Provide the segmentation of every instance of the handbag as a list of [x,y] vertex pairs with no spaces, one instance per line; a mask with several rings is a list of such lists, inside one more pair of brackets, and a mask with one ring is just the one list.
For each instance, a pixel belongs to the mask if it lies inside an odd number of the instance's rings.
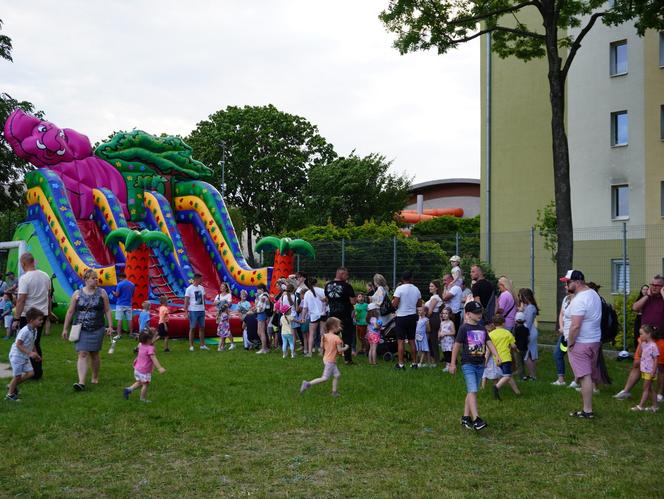
[[70,342],[75,342],[79,341],[81,329],[81,324],[76,324],[71,326],[69,336],[68,338]]
[[388,295],[386,291],[384,297],[383,301],[380,306],[379,311],[381,316],[385,316],[393,313],[397,310],[393,307]]

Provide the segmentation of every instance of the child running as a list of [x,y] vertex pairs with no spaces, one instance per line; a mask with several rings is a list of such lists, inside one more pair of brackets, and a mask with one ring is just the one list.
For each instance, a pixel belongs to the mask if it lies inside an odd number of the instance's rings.
[[26,313],[27,325],[22,328],[18,333],[9,353],[9,359],[12,369],[12,378],[8,386],[8,392],[5,398],[11,401],[19,401],[19,394],[18,385],[33,377],[34,371],[30,361],[31,358],[38,362],[41,358],[34,348],[38,328],[43,324],[43,314],[38,308],[30,308]]
[[168,300],[166,296],[162,295],[160,298],[159,316],[158,329],[158,335],[159,339],[163,339],[164,343],[164,352],[170,352],[168,345],[169,338],[168,333],[169,311],[167,304]]
[[222,351],[225,350],[226,339],[230,340],[229,349],[230,350],[234,349],[234,345],[230,328],[230,320],[228,312],[229,306],[227,302],[223,302],[219,308],[219,312],[217,318],[217,335],[219,338],[219,342],[218,351]]
[[465,315],[465,321],[460,327],[455,340],[449,371],[452,375],[456,373],[457,356],[461,350],[461,367],[465,380],[467,391],[464,406],[464,413],[461,419],[462,426],[469,429],[474,429],[478,431],[486,427],[487,423],[479,417],[477,398],[477,394],[484,368],[484,359],[487,348],[491,351],[497,363],[500,363],[500,358],[484,327],[479,324],[482,319],[483,306],[478,302],[472,301],[465,305],[464,309]]
[[503,328],[504,322],[504,317],[497,313],[492,320],[495,329],[489,332],[489,336],[496,349],[501,360],[502,361],[499,368],[501,372],[501,377],[493,387],[494,398],[501,401],[500,392],[500,388],[508,383],[516,395],[520,395],[520,392],[512,376],[512,357],[511,352],[516,350],[516,346],[514,337],[511,332]]
[[[653,383],[657,377],[657,368],[659,352],[654,338],[655,334],[655,327],[648,325],[643,325],[640,329],[640,341],[641,354],[640,367],[641,377],[643,381],[643,393],[640,402],[636,406],[632,407],[632,411],[647,411],[658,412],[657,390]],[[651,407],[644,407],[649,397],[653,400]]]
[[161,366],[156,356],[153,344],[154,338],[154,331],[147,330],[139,333],[139,340],[138,355],[134,362],[134,371],[135,383],[129,387],[123,389],[123,398],[128,399],[131,393],[138,388],[141,387],[140,400],[145,403],[151,402],[147,398],[147,391],[151,381],[152,372],[156,366],[160,374],[166,373],[166,369]]
[[367,320],[367,333],[366,338],[369,345],[368,361],[370,365],[377,365],[377,347],[381,340],[381,334],[380,334],[382,323],[379,317],[379,305],[375,303],[371,303],[368,305]]
[[333,377],[332,386],[332,396],[339,397],[338,386],[338,381],[341,374],[336,364],[336,357],[347,350],[350,346],[344,344],[338,334],[342,327],[341,322],[338,318],[332,317],[326,320],[326,332],[322,339],[322,348],[324,368],[322,376],[310,381],[303,381],[300,390],[301,394],[314,385],[326,382],[331,377]]
[[428,316],[428,310],[426,306],[421,306],[418,310],[419,315],[416,327],[416,333],[415,338],[418,355],[418,368],[426,367],[431,364],[430,355],[428,344],[428,334],[430,327]]
[[440,346],[443,353],[443,358],[445,365],[442,371],[445,372],[449,372],[449,367],[451,362],[452,352],[454,345],[454,341],[456,333],[456,329],[452,319],[453,313],[451,307],[445,307],[441,312],[441,321],[438,336],[440,342]]

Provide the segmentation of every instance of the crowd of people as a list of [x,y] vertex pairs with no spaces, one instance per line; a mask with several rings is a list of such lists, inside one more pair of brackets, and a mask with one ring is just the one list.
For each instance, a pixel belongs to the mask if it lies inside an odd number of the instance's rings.
[[[259,285],[253,304],[245,291],[237,298],[223,282],[212,303],[207,303],[200,273],[195,275],[183,298],[189,322],[188,349],[193,352],[197,335],[200,350],[208,350],[205,339],[206,305],[216,307],[218,351],[235,349],[231,326],[231,317],[241,316],[244,348],[262,355],[279,351],[284,359],[321,354],[325,366],[321,377],[301,383],[301,393],[333,377],[332,394],[337,397],[340,372],[335,363],[341,354],[346,365],[353,365],[357,356],[367,356],[369,365],[377,365],[381,347],[394,346],[395,370],[442,367],[444,373],[456,374],[459,364],[468,390],[461,425],[479,430],[487,426],[478,413],[477,392],[491,381],[494,398],[501,400],[501,390],[506,385],[518,396],[520,392],[516,379],[526,382],[537,380],[539,307],[531,288],[514,289],[510,279],[502,275],[495,286],[487,280],[480,265],[471,266],[469,281],[461,269],[459,256],[450,258],[451,272],[429,283],[427,301],[407,270],[392,293],[383,275],[376,273],[365,291],[355,294],[346,268],[338,267],[334,279],[322,284],[300,272],[278,282],[279,293],[272,297],[264,285]],[[573,269],[560,279],[567,291],[558,319],[559,339],[552,350],[558,378],[551,384],[579,389],[583,407],[570,413],[573,418],[594,419],[592,398],[600,383],[609,381],[601,351],[603,302],[594,283],[586,283],[584,273]],[[27,252],[19,258],[23,273],[19,280],[0,281],[5,295],[1,309],[9,337],[17,333],[9,357],[13,372],[6,399],[18,401],[20,382],[42,376],[40,339],[45,322],[51,317],[52,287],[49,276],[35,268],[34,256]],[[63,325],[62,338],[74,341],[78,358],[75,391],[85,391],[89,372],[91,385],[99,383],[100,357],[104,335],[112,336],[111,353],[122,332],[122,322],[132,319],[132,299],[135,286],[121,274],[114,292],[116,329],[113,325],[109,295],[99,286],[96,273],[89,269],[84,276],[84,285],[73,294]],[[664,278],[656,275],[633,306],[638,316],[634,363],[624,388],[614,397],[627,399],[640,378],[643,382],[643,393],[634,411],[657,411],[664,392],[664,376],[656,377],[664,362],[664,289]],[[150,302],[145,302],[139,317],[139,330],[133,334],[138,341],[134,363],[134,383],[122,390],[125,398],[140,387],[140,398],[145,402],[153,368],[166,372],[157,359],[155,344],[163,339],[163,352],[169,352],[169,302],[161,296],[157,328],[151,327]],[[565,377],[565,355],[575,376],[568,386]]]

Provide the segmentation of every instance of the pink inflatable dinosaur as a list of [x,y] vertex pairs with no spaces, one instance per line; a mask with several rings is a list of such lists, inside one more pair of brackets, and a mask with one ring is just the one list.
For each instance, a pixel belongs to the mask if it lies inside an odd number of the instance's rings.
[[125,216],[128,218],[126,185],[122,175],[108,163],[93,155],[91,143],[87,137],[71,129],[61,129],[49,122],[36,118],[17,108],[5,122],[4,135],[16,155],[38,167],[46,167],[56,172],[62,179],[68,192],[71,205],[75,216],[80,219],[90,218],[94,210],[92,189],[102,187],[110,189],[117,197],[122,206]]

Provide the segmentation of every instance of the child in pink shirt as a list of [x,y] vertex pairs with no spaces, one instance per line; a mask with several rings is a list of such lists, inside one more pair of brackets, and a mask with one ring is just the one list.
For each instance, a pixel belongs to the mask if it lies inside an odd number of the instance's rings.
[[155,336],[154,328],[148,328],[151,329],[140,333],[139,338],[138,354],[134,362],[134,371],[135,383],[123,390],[124,399],[128,399],[130,394],[137,388],[141,387],[140,400],[143,402],[151,402],[146,398],[148,387],[151,381],[151,375],[155,365],[161,375],[167,371],[160,364],[156,356],[153,343]]
[[[640,367],[641,377],[643,380],[643,393],[639,404],[632,408],[633,411],[643,411],[645,410],[654,412],[658,411],[657,390],[653,385],[657,375],[657,370],[659,350],[653,337],[655,332],[653,327],[649,325],[643,325],[640,329],[640,344],[641,352]],[[652,400],[652,407],[644,406],[650,396]]]

